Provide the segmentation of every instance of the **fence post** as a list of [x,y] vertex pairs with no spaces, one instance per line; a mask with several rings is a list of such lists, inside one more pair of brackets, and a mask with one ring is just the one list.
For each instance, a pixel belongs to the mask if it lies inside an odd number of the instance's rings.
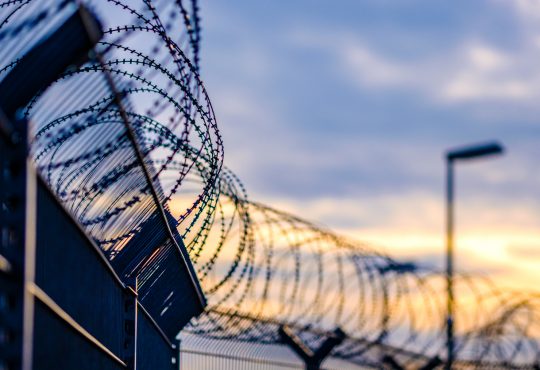
[[36,201],[36,173],[27,156],[28,150],[28,124],[24,121],[11,122],[0,109],[1,130],[0,135],[0,297],[0,368],[5,369],[30,370],[32,366],[32,350],[34,303],[34,297],[27,288],[34,283],[35,267]]
[[133,278],[128,283],[125,290],[124,295],[124,359],[128,366],[128,370],[136,370],[137,366],[137,318],[138,314],[137,293],[137,279]]

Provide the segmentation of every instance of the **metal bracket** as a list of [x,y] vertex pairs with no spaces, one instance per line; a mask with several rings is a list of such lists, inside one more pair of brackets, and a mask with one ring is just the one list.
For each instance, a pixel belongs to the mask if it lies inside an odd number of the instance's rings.
[[294,334],[290,328],[286,326],[281,326],[278,331],[281,341],[290,347],[303,361],[307,370],[319,370],[323,361],[325,360],[334,348],[343,342],[347,335],[339,328],[336,328],[332,334],[322,343],[318,349],[314,350],[310,349],[302,340],[301,338]]
[[385,355],[382,359],[382,361],[381,361],[384,366],[384,368],[395,370],[404,370],[405,368],[398,363],[393,357],[389,355]]

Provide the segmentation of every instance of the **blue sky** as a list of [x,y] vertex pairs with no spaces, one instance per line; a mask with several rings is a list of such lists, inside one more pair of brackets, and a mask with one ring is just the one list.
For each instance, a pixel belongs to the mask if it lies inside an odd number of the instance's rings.
[[442,247],[444,170],[442,156],[446,148],[493,139],[503,141],[508,153],[502,158],[465,164],[458,169],[458,230],[463,238],[463,263],[477,269],[487,257],[478,244],[489,245],[492,271],[499,270],[506,258],[540,257],[539,229],[540,223],[540,105],[540,2],[529,0],[456,1],[448,2],[401,0],[255,2],[234,0],[225,2],[202,1],[202,73],[225,140],[226,164],[242,178],[252,198],[278,206],[362,239],[385,245],[392,252],[420,258],[437,254]]

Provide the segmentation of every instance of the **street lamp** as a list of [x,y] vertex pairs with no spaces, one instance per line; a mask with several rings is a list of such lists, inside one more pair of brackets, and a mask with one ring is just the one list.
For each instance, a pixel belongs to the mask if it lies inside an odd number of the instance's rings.
[[450,370],[453,364],[454,340],[454,303],[453,280],[453,249],[454,207],[453,203],[454,195],[454,182],[453,165],[455,161],[458,161],[490,156],[503,153],[503,148],[497,141],[485,144],[475,145],[449,150],[446,154],[447,175],[446,182],[446,219],[447,223],[446,234],[446,270],[447,292],[447,358],[446,369]]

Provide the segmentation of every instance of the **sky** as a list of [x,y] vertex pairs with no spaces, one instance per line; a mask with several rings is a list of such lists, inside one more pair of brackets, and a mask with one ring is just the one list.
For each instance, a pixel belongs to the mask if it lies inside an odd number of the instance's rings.
[[540,70],[540,0],[457,0],[449,2],[422,0],[265,1],[232,0],[225,2],[201,1],[201,6],[203,30],[201,72],[210,96],[225,143],[225,164],[241,177],[251,198],[284,209],[362,241],[369,241],[393,255],[431,266],[442,266],[444,246],[444,152],[450,148],[491,140],[499,140],[506,148],[505,156],[458,164],[456,171],[456,252],[458,269],[487,274],[513,288],[535,288],[540,252]]

